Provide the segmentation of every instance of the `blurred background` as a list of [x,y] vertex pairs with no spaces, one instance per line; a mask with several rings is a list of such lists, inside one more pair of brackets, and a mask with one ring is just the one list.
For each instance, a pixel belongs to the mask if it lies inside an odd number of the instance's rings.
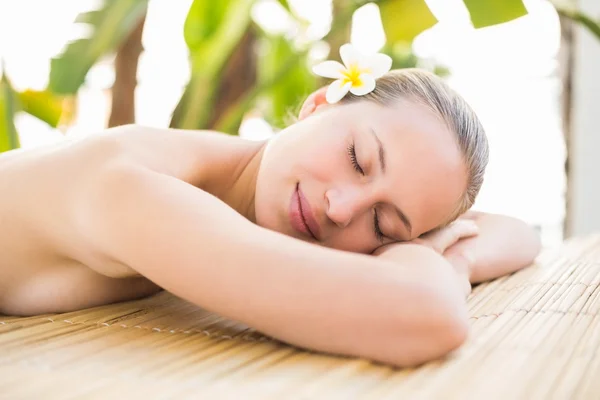
[[600,100],[600,2],[596,0],[565,1],[531,0],[227,0],[106,0],[0,1],[0,53],[2,76],[0,87],[0,152],[20,147],[31,148],[77,136],[97,133],[106,127],[135,122],[149,126],[194,129],[215,129],[256,140],[274,135],[290,121],[306,95],[327,82],[313,75],[309,67],[325,59],[339,59],[337,52],[341,44],[351,42],[365,53],[382,51],[393,57],[395,68],[418,66],[436,72],[469,101],[485,125],[492,153],[485,183],[475,208],[519,217],[538,228],[545,245],[554,245],[570,235],[600,231],[600,188],[595,183],[596,171],[600,171],[600,159],[594,155],[600,147],[599,113],[595,111]]

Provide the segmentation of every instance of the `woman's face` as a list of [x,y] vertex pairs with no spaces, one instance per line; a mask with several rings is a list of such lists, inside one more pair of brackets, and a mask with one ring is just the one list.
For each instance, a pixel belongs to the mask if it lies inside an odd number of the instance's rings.
[[342,105],[323,105],[310,115],[278,134],[265,151],[258,174],[255,201],[256,223],[262,226],[307,241],[338,249],[368,254],[383,244],[412,239],[446,222],[453,212],[466,188],[467,172],[454,135],[439,118],[424,106],[401,99],[393,107],[385,107],[371,102],[363,101]]

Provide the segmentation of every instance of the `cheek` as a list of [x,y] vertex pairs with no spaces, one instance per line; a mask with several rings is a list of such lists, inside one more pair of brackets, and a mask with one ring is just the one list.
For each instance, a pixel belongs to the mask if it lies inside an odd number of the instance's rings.
[[343,173],[343,167],[341,164],[339,159],[336,159],[329,154],[323,154],[312,160],[306,168],[311,175],[312,178],[322,182],[331,182],[337,180]]
[[336,232],[325,245],[337,249],[356,253],[369,254],[379,246],[378,242],[375,241],[374,234],[371,228],[371,221],[370,216],[366,215],[362,217],[349,226]]
[[345,144],[338,140],[334,142],[322,143],[322,145],[315,145],[311,147],[309,154],[303,162],[304,169],[309,172],[312,177],[320,181],[329,182],[341,179],[350,171],[350,162],[346,153]]
[[416,221],[414,225],[422,232],[426,232],[437,227],[446,221],[449,216],[453,213],[458,203],[461,193],[456,187],[445,188],[449,179],[441,179],[426,184],[420,183],[410,186],[412,190],[403,197],[406,201],[406,212]]

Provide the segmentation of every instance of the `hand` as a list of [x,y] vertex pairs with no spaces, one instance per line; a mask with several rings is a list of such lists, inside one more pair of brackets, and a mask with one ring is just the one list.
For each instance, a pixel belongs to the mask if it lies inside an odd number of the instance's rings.
[[448,262],[453,266],[456,272],[461,286],[466,297],[470,294],[472,289],[470,281],[471,271],[474,261],[472,254],[466,249],[459,246],[452,246],[462,239],[472,237],[478,234],[479,230],[477,225],[472,219],[458,219],[447,226],[421,236],[411,241],[413,243],[424,245],[429,247],[445,257]]
[[475,260],[470,250],[456,246],[451,248],[444,253],[444,257],[453,267],[458,276],[459,282],[466,297],[470,294],[472,289],[471,280],[472,270]]
[[378,248],[372,254],[378,256],[394,260],[400,256],[395,251],[400,251],[404,246],[411,244],[428,247],[445,258],[450,263],[454,269],[465,296],[469,295],[471,291],[470,276],[473,263],[473,257],[468,251],[460,246],[453,246],[462,239],[472,237],[478,234],[479,230],[477,225],[473,220],[465,219],[459,219],[445,227],[430,232],[410,241],[392,243]]
[[447,249],[462,239],[474,236],[478,234],[479,230],[477,225],[474,221],[466,219],[458,219],[447,226],[427,233],[406,243],[410,243],[422,245],[430,247],[438,253],[443,255]]

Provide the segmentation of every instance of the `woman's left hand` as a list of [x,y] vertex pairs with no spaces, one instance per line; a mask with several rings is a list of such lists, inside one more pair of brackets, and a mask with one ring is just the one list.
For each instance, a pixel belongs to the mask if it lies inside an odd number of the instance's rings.
[[473,237],[477,235],[479,230],[475,222],[469,219],[459,219],[445,227],[432,231],[410,241],[389,244],[381,247],[373,253],[375,255],[393,258],[394,254],[391,250],[396,246],[402,246],[408,244],[414,244],[429,247],[441,255],[451,264],[455,271],[465,294],[469,295],[471,291],[470,277],[472,268],[474,264],[474,258],[472,253],[466,248],[453,246],[462,239]]
[[437,252],[442,255],[451,247],[462,239],[475,236],[479,233],[479,229],[477,225],[474,221],[467,219],[459,219],[446,226],[424,234],[412,240],[404,243],[410,243],[428,246]]

